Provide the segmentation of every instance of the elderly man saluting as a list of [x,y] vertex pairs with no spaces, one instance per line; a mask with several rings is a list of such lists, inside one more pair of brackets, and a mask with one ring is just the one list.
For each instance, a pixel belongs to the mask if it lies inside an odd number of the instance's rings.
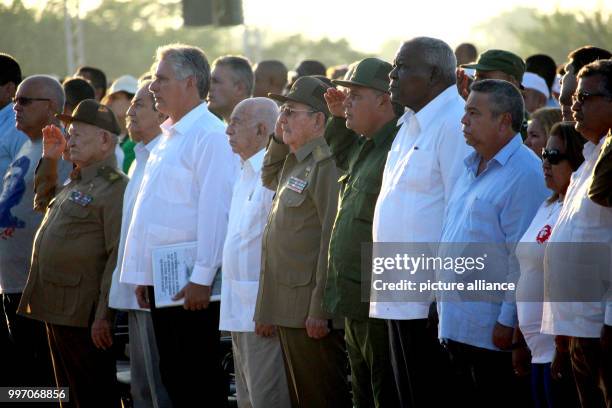
[[326,280],[329,238],[336,212],[338,192],[338,174],[331,152],[323,137],[328,113],[324,96],[327,86],[315,77],[303,77],[296,81],[286,96],[270,94],[271,98],[283,102],[275,136],[270,142],[264,161],[262,176],[264,185],[276,192],[263,237],[262,269],[255,313],[256,333],[266,336],[277,326],[284,357],[293,407],[350,407],[350,402],[344,369],[346,362],[342,333],[332,325],[332,316],[323,309],[322,299]]
[[[122,210],[121,205],[127,179],[117,168],[114,151],[120,129],[115,116],[107,107],[93,100],[85,100],[78,105],[72,116],[58,115],[60,119],[70,123],[68,130],[71,161],[76,165],[67,184],[48,205],[45,217],[35,236],[30,272],[18,310],[22,315],[45,322],[52,356],[57,386],[70,386],[70,406],[105,407],[119,406],[115,374],[115,362],[109,349],[112,344],[112,314],[108,307],[108,296],[112,274],[116,261]],[[58,161],[67,144],[59,128],[53,126],[43,129],[43,158]]]

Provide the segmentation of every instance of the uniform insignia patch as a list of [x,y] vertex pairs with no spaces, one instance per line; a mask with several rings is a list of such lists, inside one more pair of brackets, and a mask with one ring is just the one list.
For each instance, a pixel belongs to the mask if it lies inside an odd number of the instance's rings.
[[288,181],[287,186],[287,188],[300,194],[302,193],[308,184],[308,182],[292,176]]
[[93,200],[92,196],[79,191],[74,190],[76,191],[72,191],[70,195],[69,200],[81,206],[85,207],[90,204]]

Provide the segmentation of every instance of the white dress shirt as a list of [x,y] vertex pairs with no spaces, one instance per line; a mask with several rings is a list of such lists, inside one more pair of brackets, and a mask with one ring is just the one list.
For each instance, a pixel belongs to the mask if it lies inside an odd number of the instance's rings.
[[134,146],[135,158],[134,163],[130,169],[130,179],[125,190],[123,204],[121,229],[117,260],[117,265],[113,273],[109,297],[109,306],[116,309],[127,310],[135,309],[144,310],[139,307],[135,294],[136,286],[128,283],[121,283],[119,280],[121,273],[122,261],[124,257],[124,249],[126,241],[128,228],[132,217],[132,213],[142,181],[146,164],[151,152],[157,145],[161,137],[159,134],[158,136],[147,144],[140,142]]
[[[545,285],[560,283],[577,287],[594,279],[600,279],[606,275],[610,277],[609,262],[606,267],[607,271],[601,270],[602,262],[608,262],[593,252],[593,246],[585,245],[572,245],[567,243],[612,243],[612,209],[598,205],[588,198],[588,192],[591,182],[593,170],[605,140],[603,137],[598,145],[588,142],[584,146],[583,153],[585,160],[578,170],[572,174],[571,180],[565,197],[564,204],[547,246],[544,261]],[[605,302],[594,301],[586,302],[544,302],[542,332],[550,334],[592,338],[599,337],[604,321],[612,323],[612,311],[609,303],[607,311]]]
[[[465,142],[462,131],[461,119],[464,113],[465,101],[458,95],[456,87],[452,85],[440,94],[416,114],[410,109],[397,121],[401,126],[389,152],[383,174],[381,190],[376,204],[373,222],[373,242],[417,243],[439,242],[442,229],[445,206],[456,181],[463,169],[463,159],[473,150]],[[406,302],[378,302],[373,295],[370,302],[370,317],[393,319],[418,319],[427,317],[430,303]]]
[[158,145],[151,153],[146,165],[141,186],[134,205],[132,218],[128,229],[121,269],[120,281],[140,285],[153,285],[152,260],[152,249],[160,246],[197,241],[197,253],[190,281],[202,285],[211,285],[222,260],[222,249],[226,232],[233,185],[238,167],[238,157],[232,153],[226,136],[224,124],[209,111],[205,103],[201,103],[176,123],[169,118],[161,125],[162,135]]
[[253,319],[260,277],[263,232],[273,199],[274,191],[265,188],[262,183],[261,174],[265,149],[262,150],[247,160],[243,162],[240,177],[234,188],[229,218],[228,229],[223,250],[222,279],[220,315],[220,330],[247,332],[253,332],[255,327]]

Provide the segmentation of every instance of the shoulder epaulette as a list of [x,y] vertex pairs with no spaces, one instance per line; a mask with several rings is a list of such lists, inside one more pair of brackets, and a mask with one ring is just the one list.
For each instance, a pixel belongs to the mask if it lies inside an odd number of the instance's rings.
[[122,179],[127,176],[123,174],[117,169],[113,167],[106,166],[102,166],[98,171],[98,175],[110,183],[114,183],[118,180]]

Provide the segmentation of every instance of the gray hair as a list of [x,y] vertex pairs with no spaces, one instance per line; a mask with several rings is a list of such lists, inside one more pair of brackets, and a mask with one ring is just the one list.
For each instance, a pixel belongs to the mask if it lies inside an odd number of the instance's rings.
[[152,84],[153,80],[151,79],[144,79],[138,83],[138,90],[142,89],[143,88],[147,90],[152,102],[152,110],[157,111],[156,107],[155,106],[155,101],[153,95],[149,90],[149,86]]
[[44,75],[33,75],[26,78],[22,83],[23,85],[27,82],[33,82],[37,83],[37,87],[41,90],[45,97],[49,98],[56,105],[56,113],[62,113],[64,109],[66,98],[64,90],[60,82],[55,78],[49,75]]
[[247,93],[247,97],[251,96],[253,92],[254,76],[250,61],[246,58],[241,56],[228,55],[217,58],[213,63],[213,67],[220,65],[225,66],[230,68],[237,82],[242,83]]
[[209,63],[205,54],[199,47],[191,46],[177,43],[159,47],[156,52],[156,63],[159,63],[162,59],[167,61],[173,66],[175,74],[178,79],[184,79],[190,76],[195,76],[199,95],[202,100],[207,96],[210,85],[210,78],[211,72]]
[[250,109],[251,120],[259,124],[264,124],[271,134],[274,130],[276,122],[280,113],[278,105],[271,99],[264,97],[256,97],[252,98],[246,99],[237,104],[234,110],[235,112],[239,109]]
[[404,43],[404,45],[408,44],[417,47],[421,50],[423,58],[429,66],[437,68],[439,71],[439,76],[444,83],[456,83],[456,66],[457,62],[455,54],[449,45],[442,40],[430,37],[416,37]]
[[473,92],[485,93],[489,95],[489,104],[491,112],[495,116],[505,113],[510,113],[512,121],[512,130],[515,132],[520,132],[524,118],[524,103],[523,98],[518,88],[508,81],[491,79],[474,82],[469,89]]

